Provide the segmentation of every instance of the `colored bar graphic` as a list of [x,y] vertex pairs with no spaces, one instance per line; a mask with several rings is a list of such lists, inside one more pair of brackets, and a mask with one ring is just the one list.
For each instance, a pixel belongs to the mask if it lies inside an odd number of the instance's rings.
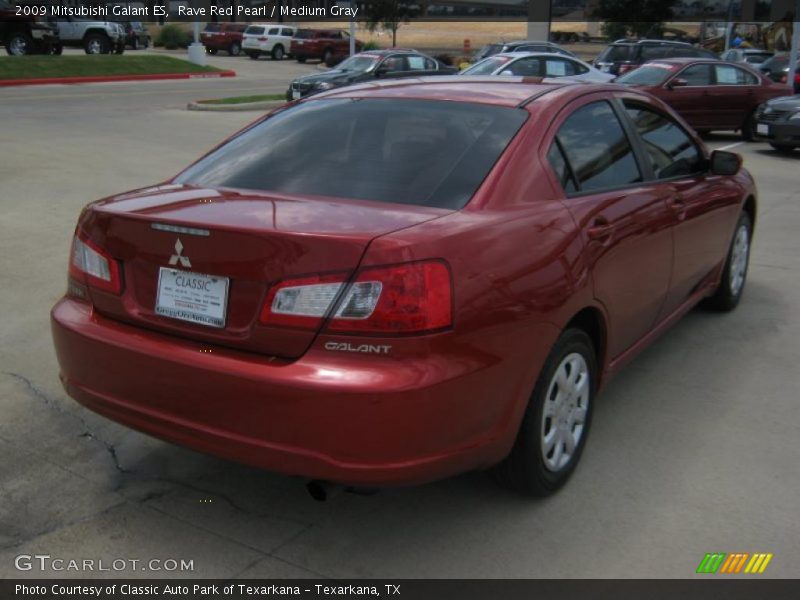
[[707,553],[697,569],[696,573],[711,574],[716,573],[726,556],[726,553]]
[[730,574],[737,573],[741,570],[750,554],[748,553],[733,553],[728,555],[728,557],[721,568],[720,573],[726,573]]
[[751,559],[744,571],[745,573],[760,574],[764,572],[767,566],[773,557],[773,553],[754,553]]

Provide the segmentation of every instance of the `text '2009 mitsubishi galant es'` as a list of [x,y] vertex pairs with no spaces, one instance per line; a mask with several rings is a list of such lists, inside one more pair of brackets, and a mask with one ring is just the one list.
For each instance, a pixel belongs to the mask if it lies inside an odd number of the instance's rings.
[[434,78],[369,84],[332,91],[279,109],[245,128],[168,182],[92,203],[80,215],[70,256],[67,294],[52,309],[52,329],[63,383],[70,396],[102,415],[160,438],[259,467],[318,480],[373,487],[424,482],[491,466],[502,482],[526,493],[542,495],[558,489],[572,473],[586,443],[597,391],[617,370],[702,299],[726,311],[736,307],[744,286],[756,209],[755,185],[736,154],[708,151],[699,138],[661,101],[626,87],[493,78]]

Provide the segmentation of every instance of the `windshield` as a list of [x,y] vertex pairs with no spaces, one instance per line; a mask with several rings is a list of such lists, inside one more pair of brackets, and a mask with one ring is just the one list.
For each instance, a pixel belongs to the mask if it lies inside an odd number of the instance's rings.
[[483,60],[468,68],[460,73],[464,75],[490,75],[505,64],[511,61],[511,57],[501,56],[495,56]]
[[629,45],[610,45],[604,50],[603,50],[596,60],[608,62],[631,60],[632,56],[633,46]]
[[627,73],[615,79],[615,83],[630,85],[641,85],[646,86],[657,85],[663,82],[673,71],[673,67],[670,65],[659,66],[655,65],[645,65]]
[[208,23],[205,27],[204,31],[209,32],[216,32],[220,31],[220,25],[217,23]]
[[[527,118],[525,110],[472,103],[395,99],[321,99],[305,102],[275,114],[241,133],[190,167],[175,179],[177,183],[215,188],[237,188],[289,194],[358,199],[456,209],[466,204]],[[308,165],[313,155],[313,168]]]
[[369,70],[378,62],[378,57],[374,56],[360,56],[356,55],[356,56],[351,57],[339,64],[336,68],[340,70],[355,72],[364,72]]
[[314,31],[307,29],[298,29],[294,35],[295,38],[304,39],[309,39],[314,37]]

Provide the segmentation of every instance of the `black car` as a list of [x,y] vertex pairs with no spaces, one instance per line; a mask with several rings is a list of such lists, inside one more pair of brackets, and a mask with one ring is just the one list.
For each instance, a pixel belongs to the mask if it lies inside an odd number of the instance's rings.
[[719,60],[717,55],[710,51],[697,47],[685,42],[662,40],[625,40],[616,41],[605,48],[595,60],[593,64],[600,71],[617,75],[621,75],[636,68],[642,64],[652,60],[672,58],[698,58]]
[[[789,56],[785,54],[776,55],[764,62],[757,67],[759,71],[772,80],[778,83],[784,83],[788,84],[789,64]],[[797,67],[793,83],[795,93],[800,93],[800,66]]]
[[126,21],[119,23],[123,26],[125,33],[125,45],[135,50],[141,48],[145,49],[149,47],[151,42],[151,38],[147,30],[141,22],[135,21]]
[[428,75],[448,75],[457,73],[457,69],[443,64],[435,59],[412,50],[391,49],[361,52],[350,57],[332,69],[324,72],[305,76],[292,81],[286,94],[287,102],[335,88],[376,79],[423,76]]
[[485,46],[478,50],[472,58],[472,62],[477,62],[487,57],[502,53],[515,52],[542,52],[560,54],[574,58],[578,58],[576,55],[552,42],[546,41],[524,40],[493,43]]
[[768,101],[760,106],[756,114],[756,138],[768,141],[775,150],[788,152],[800,146],[800,96],[795,95],[776,98]]

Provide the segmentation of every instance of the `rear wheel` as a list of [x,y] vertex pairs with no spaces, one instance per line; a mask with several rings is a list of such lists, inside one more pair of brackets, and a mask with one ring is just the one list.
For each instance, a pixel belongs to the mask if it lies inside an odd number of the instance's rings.
[[110,52],[111,47],[110,40],[105,36],[101,34],[88,34],[84,40],[84,49],[86,54],[106,54]]
[[33,52],[33,40],[31,36],[24,32],[12,32],[7,38],[5,43],[7,54],[14,56],[20,56],[30,54]]
[[770,143],[770,146],[774,149],[780,152],[786,153],[790,153],[794,150],[795,146],[787,144],[774,143]]
[[742,212],[739,218],[731,245],[726,260],[720,284],[714,295],[709,298],[706,303],[711,308],[722,311],[731,311],[739,304],[744,288],[748,269],[752,231],[752,222],[747,212]]
[[755,130],[756,126],[755,119],[755,112],[751,112],[745,120],[742,126],[741,133],[742,139],[749,142],[755,140]]
[[322,63],[326,64],[327,65],[329,61],[331,61],[333,57],[333,50],[329,48],[328,48],[323,52],[322,59]]
[[529,402],[514,446],[509,456],[495,468],[495,476],[502,485],[531,496],[545,496],[553,493],[566,483],[578,463],[589,433],[596,383],[597,365],[592,341],[584,331],[572,328],[565,331],[555,344],[541,372]]
[[306,61],[306,57],[297,57],[296,59],[298,63],[305,63]]
[[285,53],[284,49],[282,45],[278,44],[272,50],[271,56],[273,60],[283,60]]
[[256,60],[260,57],[260,53],[258,52],[248,52],[246,53],[248,57],[254,60]]
[[241,45],[237,42],[233,42],[230,46],[228,50],[229,55],[234,56],[238,56],[241,52]]
[[138,50],[139,45],[138,38],[139,37],[134,36],[132,39],[131,45],[131,49],[134,50]]

